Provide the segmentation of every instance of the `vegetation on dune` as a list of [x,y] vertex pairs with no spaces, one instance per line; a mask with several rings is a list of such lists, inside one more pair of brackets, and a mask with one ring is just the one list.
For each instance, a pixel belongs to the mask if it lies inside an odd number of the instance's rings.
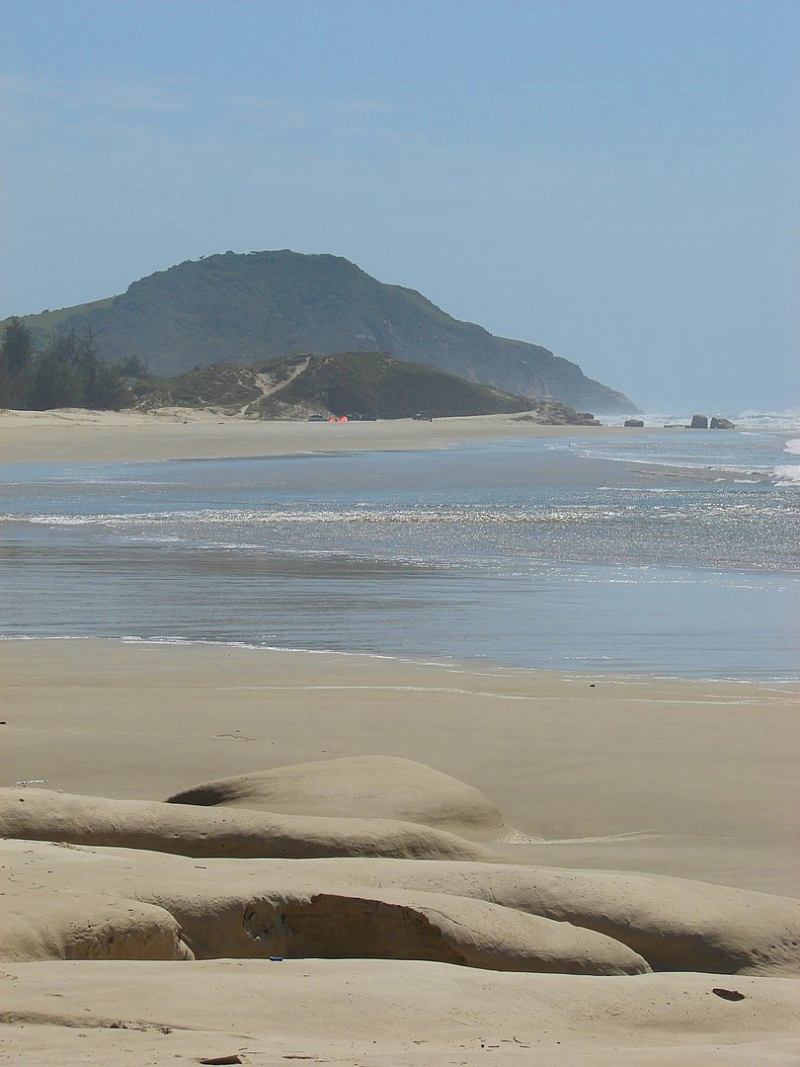
[[286,250],[239,255],[231,252],[181,264],[134,282],[123,295],[25,318],[37,339],[52,330],[91,329],[110,361],[137,356],[161,375],[176,375],[197,366],[217,364],[249,364],[309,352],[324,354],[370,350],[384,352],[402,360],[423,364],[516,395],[537,398],[552,397],[581,409],[634,412],[636,408],[625,396],[585,376],[579,367],[540,346],[497,337],[477,325],[456,320],[414,290],[381,283],[347,260],[332,255],[303,255]]
[[138,373],[141,369],[135,359],[126,365],[111,365],[100,359],[91,328],[81,331],[74,327],[67,331],[51,335],[42,347],[37,349],[30,329],[18,318],[12,318],[5,323],[0,346],[0,407],[40,410],[72,406],[99,409],[117,409],[127,402],[130,395],[124,379],[125,373]]
[[177,406],[214,409],[228,414],[267,419],[302,418],[314,413],[355,418],[437,417],[529,412],[534,408],[536,421],[585,422],[573,409],[554,401],[537,402],[463,379],[421,364],[405,362],[379,352],[354,352],[295,355],[250,365],[225,364],[201,367],[169,379],[152,376],[137,355],[114,364],[101,360],[91,325],[83,331],[74,326],[51,334],[39,348],[29,327],[17,317],[6,321],[0,343],[0,407],[40,410],[68,407],[111,409],[134,406],[144,409]]
[[592,420],[555,401],[536,402],[450,375],[427,366],[401,361],[380,352],[347,352],[329,355],[303,354],[252,365],[220,365],[198,368],[172,379],[144,379],[134,386],[138,406],[145,409],[172,406],[207,408],[254,418],[302,418],[312,414],[356,418],[406,418],[418,415],[437,417],[529,412],[535,421],[582,423]]
[[401,361],[380,353],[345,353],[332,357],[312,357],[300,374],[258,405],[265,414],[279,405],[299,405],[314,406],[338,416],[352,414],[385,418],[407,418],[421,412],[434,416],[474,415],[518,412],[531,409],[531,400],[510,395],[490,387],[479,385],[429,367]]

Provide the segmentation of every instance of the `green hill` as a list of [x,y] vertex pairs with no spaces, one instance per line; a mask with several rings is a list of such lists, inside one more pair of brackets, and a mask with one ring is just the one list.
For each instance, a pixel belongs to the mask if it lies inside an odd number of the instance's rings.
[[254,362],[303,352],[383,351],[403,360],[420,363],[521,396],[555,398],[577,408],[596,411],[636,411],[629,398],[585,376],[579,367],[539,346],[494,336],[479,326],[455,320],[416,291],[379,282],[343,258],[327,255],[304,255],[285,250],[244,254],[226,253],[184,263],[134,282],[124,294],[71,308],[26,317],[25,321],[39,337],[50,331],[91,326],[102,354],[108,361],[139,357],[157,374],[174,375],[199,365]]
[[558,403],[537,405],[528,398],[513,396],[487,386],[479,385],[429,367],[398,360],[376,351],[322,355],[299,355],[252,365],[215,365],[199,368],[173,378],[141,382],[136,386],[137,406],[147,409],[168,406],[208,408],[253,418],[301,418],[313,414],[387,419],[412,417],[419,413],[437,417],[528,412],[533,408],[536,421],[585,422],[589,419]]

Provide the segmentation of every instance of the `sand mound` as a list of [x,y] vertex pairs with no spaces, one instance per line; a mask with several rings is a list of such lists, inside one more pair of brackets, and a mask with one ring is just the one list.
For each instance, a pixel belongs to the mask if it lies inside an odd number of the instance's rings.
[[623,872],[599,872],[498,864],[415,862],[376,859],[366,862],[329,860],[321,864],[303,862],[292,866],[296,877],[310,878],[322,867],[328,879],[340,879],[366,885],[391,885],[415,891],[442,893],[490,900],[507,907],[588,928],[625,943],[658,970],[694,970],[721,973],[774,974],[800,974],[800,900],[684,879]]
[[36,789],[0,789],[0,836],[167,852],[194,857],[265,857],[384,856],[418,858],[485,859],[489,856],[481,847],[446,832],[419,825],[379,819],[339,819],[308,816],[277,815],[243,810],[210,810],[160,802],[87,797]]
[[3,918],[0,928],[0,959],[6,961],[57,959],[72,960],[177,960],[194,958],[183,942],[178,922],[166,911],[154,905],[135,901],[60,891],[38,900],[30,894],[20,897],[4,895]]
[[197,805],[231,805],[286,814],[393,819],[447,829],[459,833],[500,831],[503,827],[503,818],[498,808],[477,789],[425,765],[408,759],[372,755],[309,762],[249,773],[206,783],[173,795],[169,799],[170,803]]
[[[650,970],[644,960],[622,944],[600,934],[477,899],[376,887],[363,889],[326,884],[324,868],[317,870],[310,889],[298,885],[290,865],[262,861],[262,892],[238,888],[237,864],[251,865],[254,861],[222,861],[222,871],[213,860],[199,867],[187,859],[144,852],[113,854],[24,842],[4,842],[1,852],[12,904],[11,919],[0,945],[0,957],[15,960],[53,958],[184,959],[276,957],[419,959],[501,970],[604,975],[639,974]],[[85,887],[85,894],[32,893],[47,884],[48,875],[51,883]]]
[[[609,937],[659,970],[699,970],[724,974],[800,974],[800,904],[797,900],[679,879],[622,873],[574,871],[495,864],[362,858],[337,858],[306,860],[205,860],[200,864],[181,856],[113,849],[60,848],[46,843],[0,841],[0,856],[7,879],[15,893],[32,892],[53,883],[82,887],[86,892],[139,900],[160,906],[176,918],[197,957],[259,954],[243,926],[244,915],[287,901],[303,901],[301,925],[323,906],[308,904],[316,896],[381,900],[390,906],[429,909],[431,893],[438,897],[433,909],[453,917],[484,940],[484,959],[490,956],[485,940],[506,927],[509,911],[560,921],[561,932],[576,927]],[[500,906],[496,911],[470,912],[467,919],[449,909],[485,901]],[[353,935],[339,939],[337,953],[346,957]],[[510,957],[514,934],[504,933],[503,952]],[[533,937],[533,927],[519,928],[526,938]],[[594,958],[606,966],[610,957],[599,955]],[[540,952],[540,941],[525,942]],[[600,943],[592,942],[591,951],[600,953]],[[279,948],[261,954],[287,954]],[[626,957],[614,956],[610,963],[624,962]]]
[[650,969],[644,960],[621,943],[591,931],[505,908],[482,900],[436,894],[387,889],[323,889],[311,891],[272,885],[264,896],[231,892],[226,896],[209,895],[200,889],[186,900],[166,890],[154,893],[179,921],[184,937],[197,958],[272,957],[418,959],[500,970],[600,975],[641,974]]

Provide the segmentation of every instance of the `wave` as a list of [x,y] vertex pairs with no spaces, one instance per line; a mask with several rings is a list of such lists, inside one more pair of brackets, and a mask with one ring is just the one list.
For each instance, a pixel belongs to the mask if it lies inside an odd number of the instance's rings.
[[608,486],[602,485],[598,487],[598,491],[629,493],[662,494],[678,494],[684,491],[680,489],[663,487],[637,486]]
[[[363,525],[422,526],[455,524],[460,526],[564,524],[591,523],[613,519],[638,521],[644,516],[639,501],[627,499],[615,502],[543,508],[507,507],[481,508],[468,505],[400,508],[313,509],[303,510],[208,509],[156,512],[97,514],[38,514],[34,515],[0,514],[0,523],[62,527],[103,527],[124,530],[144,527],[164,533],[168,527],[254,527],[296,525]],[[646,513],[659,521],[682,518],[699,514],[720,520],[762,517],[774,513],[769,503],[739,502],[718,502],[705,499],[699,501],[651,503]],[[653,487],[634,490],[643,496],[669,494],[677,491]],[[630,492],[626,487],[601,487],[609,491]],[[785,469],[800,472],[800,466]]]
[[[722,473],[726,475],[748,475],[757,476],[757,481],[769,481],[774,468],[769,464],[758,465],[750,462],[746,465],[715,461],[710,462],[711,457],[701,460],[692,459],[676,454],[663,459],[657,459],[645,453],[629,454],[622,452],[614,452],[601,445],[592,448],[582,447],[577,453],[587,458],[600,458],[616,463],[635,464],[637,470],[641,468],[657,468],[659,473],[664,469],[683,475],[696,478],[698,471],[705,477],[713,473]],[[638,490],[643,491],[645,487],[632,487],[634,491]],[[725,481],[725,477],[714,480]]]
[[771,411],[767,412],[747,409],[734,418],[737,428],[741,428],[768,431],[800,430],[800,409],[787,409],[780,411]]
[[[782,486],[795,486],[800,485],[800,463],[795,464],[788,464],[778,465],[774,468],[773,475],[776,479],[776,484]],[[784,452],[793,455],[800,456],[800,438],[791,438],[784,443]]]
[[776,467],[774,473],[777,479],[776,484],[780,486],[796,486],[800,485],[800,464],[795,464],[791,465],[785,465]]

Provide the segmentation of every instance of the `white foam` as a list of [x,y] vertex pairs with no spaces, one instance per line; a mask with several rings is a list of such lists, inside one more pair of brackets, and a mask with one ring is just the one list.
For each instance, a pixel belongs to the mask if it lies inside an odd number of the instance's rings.
[[[598,487],[598,491],[607,491],[625,493],[672,494],[684,492],[682,490],[673,488],[646,486],[607,486],[603,485]],[[714,479],[723,481],[726,479]]]
[[478,525],[485,523],[514,524],[553,523],[573,523],[618,517],[621,513],[610,509],[602,503],[568,507],[535,509],[523,508],[479,508],[469,505],[442,507],[392,507],[384,509],[367,509],[360,506],[355,509],[261,510],[236,509],[81,515],[53,514],[24,515],[0,514],[0,522],[72,527],[88,526],[119,527],[140,526],[161,527],[174,522],[188,522],[195,526],[351,524],[433,525],[451,523]]
[[781,411],[762,412],[749,409],[744,411],[734,418],[737,427],[752,430],[775,431],[800,429],[800,409],[788,409]]
[[[790,464],[780,465],[776,467],[773,473],[778,485],[787,486],[792,486],[800,484],[800,463],[796,464]],[[800,456],[800,438],[791,438],[784,443],[784,450],[787,454]]]
[[776,484],[782,486],[793,486],[800,485],[800,464],[793,464],[791,465],[784,465],[776,467],[774,471],[774,475],[776,479]]

